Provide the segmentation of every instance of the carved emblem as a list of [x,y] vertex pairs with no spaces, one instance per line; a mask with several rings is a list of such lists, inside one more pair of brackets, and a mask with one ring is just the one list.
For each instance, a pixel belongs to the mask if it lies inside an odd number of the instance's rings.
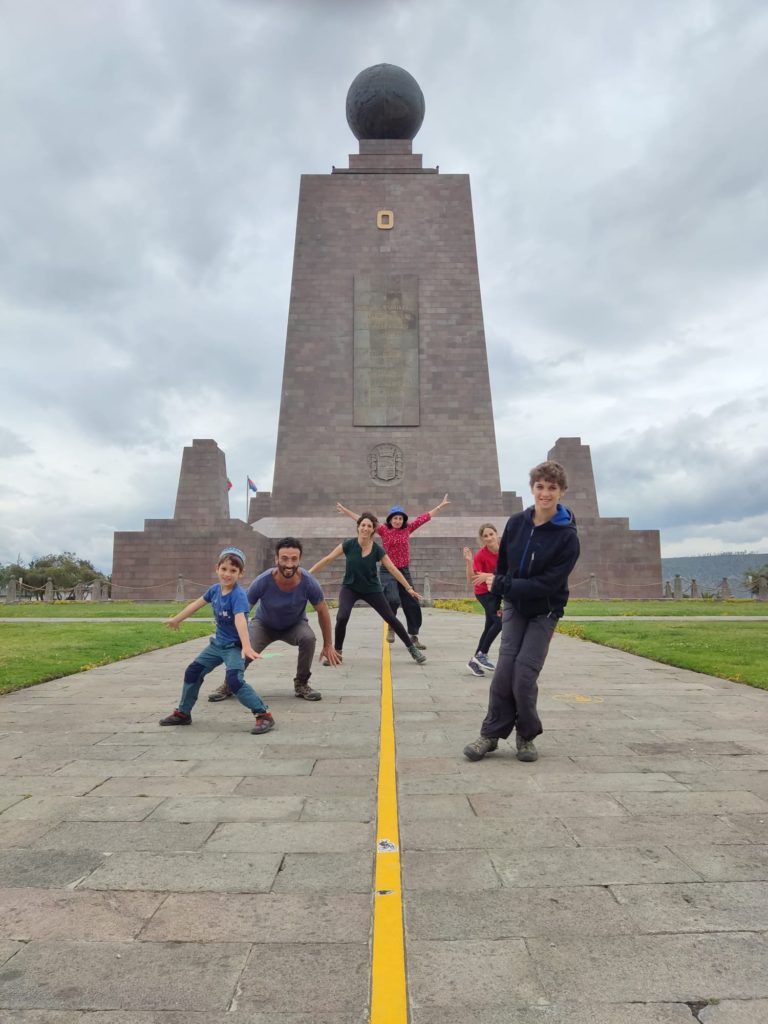
[[377,228],[384,230],[391,230],[394,226],[394,213],[390,210],[378,210],[376,220]]
[[396,482],[402,479],[404,458],[402,451],[399,447],[393,444],[384,443],[375,446],[369,453],[368,460],[370,475],[375,482],[385,484]]

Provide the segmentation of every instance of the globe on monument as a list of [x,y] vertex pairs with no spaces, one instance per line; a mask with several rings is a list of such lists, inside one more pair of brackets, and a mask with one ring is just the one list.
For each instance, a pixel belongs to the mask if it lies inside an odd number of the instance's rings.
[[346,115],[349,126],[357,140],[384,139],[412,140],[420,129],[424,117],[425,103],[423,94],[416,80],[404,69],[394,65],[383,63],[364,69],[355,77],[348,91],[346,103]]

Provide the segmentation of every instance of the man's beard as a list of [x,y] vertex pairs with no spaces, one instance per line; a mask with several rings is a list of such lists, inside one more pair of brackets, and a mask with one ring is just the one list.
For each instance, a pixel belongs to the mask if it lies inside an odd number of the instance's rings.
[[290,567],[278,566],[278,570],[281,575],[285,578],[293,578],[299,568],[294,566]]

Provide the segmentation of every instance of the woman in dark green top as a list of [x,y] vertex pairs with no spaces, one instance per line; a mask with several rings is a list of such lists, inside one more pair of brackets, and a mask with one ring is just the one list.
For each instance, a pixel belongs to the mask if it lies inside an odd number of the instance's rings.
[[334,643],[337,653],[341,656],[347,625],[354,605],[360,598],[373,608],[402,641],[415,661],[420,664],[426,661],[426,657],[413,643],[406,630],[396,617],[385,597],[378,576],[377,568],[379,562],[415,599],[420,597],[373,538],[378,521],[372,513],[365,512],[357,520],[357,538],[349,538],[337,546],[308,571],[313,574],[321,570],[343,554],[346,560],[346,571],[339,594]]

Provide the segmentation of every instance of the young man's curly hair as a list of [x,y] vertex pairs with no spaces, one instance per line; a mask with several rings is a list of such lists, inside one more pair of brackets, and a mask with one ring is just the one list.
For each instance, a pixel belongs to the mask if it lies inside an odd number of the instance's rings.
[[567,488],[567,479],[565,471],[561,464],[553,460],[548,460],[537,465],[530,470],[529,479],[529,483],[532,488],[536,481],[542,480],[554,483],[564,492]]

